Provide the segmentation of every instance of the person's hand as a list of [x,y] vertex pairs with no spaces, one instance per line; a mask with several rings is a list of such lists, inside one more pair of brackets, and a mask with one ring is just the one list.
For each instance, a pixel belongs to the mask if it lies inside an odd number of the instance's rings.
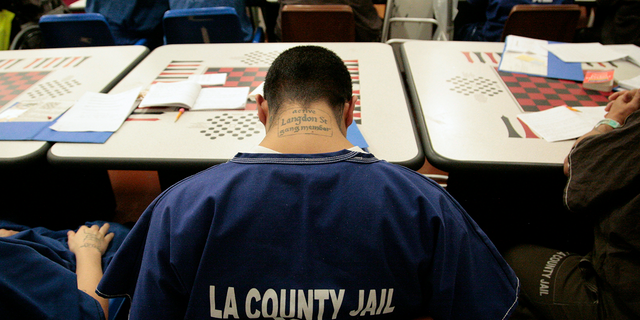
[[101,227],[95,225],[88,227],[84,225],[79,228],[77,232],[71,230],[67,233],[68,239],[68,243],[70,251],[77,255],[80,253],[89,252],[94,252],[94,250],[102,255],[106,252],[109,243],[114,237],[114,233],[107,233],[109,229],[110,225],[106,223]]
[[605,118],[614,120],[623,125],[629,115],[636,111],[640,108],[640,90],[634,89],[635,90],[617,92],[613,94],[609,97],[609,102],[605,108],[606,113]]
[[638,89],[634,89],[630,91],[624,90],[615,92],[608,97],[608,100],[611,101],[615,100],[618,97],[623,94],[630,93],[633,95]]
[[108,317],[109,301],[97,295],[95,290],[103,275],[102,271],[101,258],[105,253],[110,242],[114,237],[114,233],[108,233],[110,225],[106,223],[101,227],[94,225],[88,227],[84,225],[79,228],[77,232],[71,231],[67,232],[69,249],[76,255],[76,270],[78,289],[88,294],[99,302],[107,319]]
[[18,233],[19,233],[19,231],[4,229],[0,229],[0,237],[6,237],[14,235]]

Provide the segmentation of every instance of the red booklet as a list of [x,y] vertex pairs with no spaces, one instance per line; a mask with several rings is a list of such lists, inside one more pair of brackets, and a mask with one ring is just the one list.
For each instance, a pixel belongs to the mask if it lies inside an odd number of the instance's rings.
[[586,70],[584,79],[583,84],[584,89],[588,89],[600,91],[604,91],[608,92],[612,90],[614,85],[614,70]]

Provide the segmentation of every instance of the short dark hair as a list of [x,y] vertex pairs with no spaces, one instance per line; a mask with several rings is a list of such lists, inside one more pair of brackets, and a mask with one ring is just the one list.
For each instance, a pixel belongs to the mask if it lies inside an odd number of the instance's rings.
[[268,101],[270,117],[275,117],[284,103],[300,103],[304,108],[317,101],[324,101],[332,107],[337,121],[341,118],[345,103],[351,100],[352,94],[351,78],[348,70],[341,59],[333,52],[325,48],[317,46],[297,46],[289,49],[280,54],[274,61],[268,71],[264,85],[264,97]]

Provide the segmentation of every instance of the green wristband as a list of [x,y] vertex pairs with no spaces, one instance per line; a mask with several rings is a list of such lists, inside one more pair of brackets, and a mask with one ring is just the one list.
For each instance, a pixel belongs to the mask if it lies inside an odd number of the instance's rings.
[[601,120],[593,127],[596,128],[601,125],[605,124],[615,129],[621,127],[621,124],[618,122],[614,120],[610,119],[605,119]]

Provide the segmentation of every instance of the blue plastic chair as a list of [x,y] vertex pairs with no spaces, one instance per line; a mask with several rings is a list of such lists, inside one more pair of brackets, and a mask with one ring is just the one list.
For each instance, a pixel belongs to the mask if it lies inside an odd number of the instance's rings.
[[[209,7],[207,8],[194,8],[170,10],[166,11],[163,18],[163,25],[165,33],[165,44],[212,43],[240,43],[245,42],[239,18],[234,8],[228,7]],[[263,33],[262,28],[257,28],[251,42],[261,42],[263,38]]]
[[[39,26],[41,30],[46,48],[52,48],[79,47],[102,46],[114,46],[116,43],[108,24],[104,16],[98,13],[83,13],[81,14],[65,14],[43,15],[39,21]],[[146,40],[144,39],[135,44],[140,45],[144,45]]]
[[85,14],[66,14],[44,15],[40,18],[39,24],[46,47],[52,48],[71,47],[104,46],[112,46],[116,43],[105,18],[101,14],[93,13],[87,13]]
[[248,14],[246,5],[247,1],[253,1],[251,0],[169,0],[169,10],[200,8],[223,7],[229,7],[234,8],[239,18],[244,38],[244,42],[251,42],[254,34],[254,27],[252,22],[253,18]]

